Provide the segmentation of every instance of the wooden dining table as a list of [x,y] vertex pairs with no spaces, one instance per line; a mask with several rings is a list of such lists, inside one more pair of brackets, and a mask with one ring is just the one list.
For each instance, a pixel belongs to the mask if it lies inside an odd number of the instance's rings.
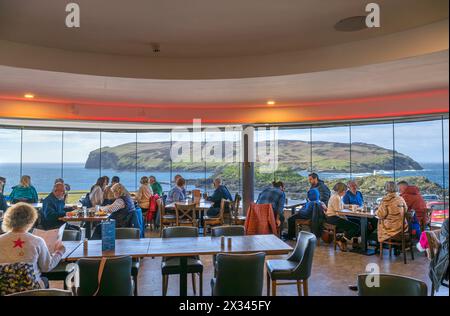
[[[196,203],[196,210],[198,213],[196,215],[199,220],[198,222],[199,224],[199,231],[202,235],[203,233],[204,228],[203,221],[203,217],[208,209],[213,206],[214,203],[201,198],[200,200],[195,201]],[[175,210],[175,204],[187,205],[190,204],[194,203],[194,200],[189,199],[179,202],[173,202],[166,205],[165,208],[168,210]]]
[[365,255],[370,256],[375,254],[375,250],[368,248],[367,232],[368,222],[368,218],[377,218],[374,209],[366,212],[360,211],[355,211],[347,209],[343,209],[343,210],[335,212],[341,216],[347,216],[356,217],[360,219],[360,223],[361,239],[362,249],[353,251]]
[[69,216],[65,215],[67,216],[61,217],[58,219],[65,222],[83,222],[87,224],[85,225],[86,231],[86,238],[91,238],[92,234],[93,223],[101,222],[109,219],[109,215],[99,216],[93,215],[95,216]]
[[[115,249],[110,251],[102,251],[101,240],[89,240],[87,250],[80,244],[70,253],[63,259],[66,261],[76,261],[82,258],[95,258],[125,256],[130,256],[134,258],[151,257],[180,257],[180,282],[179,287],[181,296],[187,296],[187,260],[189,256],[206,255],[215,255],[219,253],[244,254],[263,252],[267,255],[279,255],[286,254],[292,251],[293,248],[274,235],[252,235],[250,236],[232,236],[231,249],[226,242],[224,247],[221,246],[221,237],[198,237],[176,238],[154,238],[132,239],[121,239],[115,241]],[[64,242],[65,245],[69,242]]]

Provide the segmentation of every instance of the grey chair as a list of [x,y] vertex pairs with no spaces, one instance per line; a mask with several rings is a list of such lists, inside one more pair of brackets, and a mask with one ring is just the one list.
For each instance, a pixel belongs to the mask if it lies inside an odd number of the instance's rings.
[[[163,257],[161,265],[162,277],[162,290],[163,296],[166,296],[168,287],[169,275],[177,274],[181,274],[180,257]],[[187,273],[192,275],[192,283],[194,295],[196,294],[195,275],[199,273],[199,282],[200,296],[204,295],[203,294],[203,265],[198,256],[187,257]],[[198,227],[178,226],[175,227],[169,227],[164,229],[162,233],[162,238],[171,238],[194,237],[198,237]]]
[[[223,226],[213,227],[211,231],[211,235],[212,237],[231,236],[244,236],[245,234],[245,227],[243,226],[237,225],[235,226]],[[215,268],[216,264],[216,255],[213,255],[213,265]],[[216,276],[216,270],[214,270],[214,276]]]
[[261,253],[249,254],[223,254],[219,253],[217,256],[217,277],[211,280],[212,296],[261,296],[263,290],[265,253],[259,252]]
[[[358,295],[361,296],[427,296],[427,285],[423,282],[416,279],[403,276],[388,274],[380,274],[376,275],[364,274],[360,274],[357,278]],[[379,286],[370,286],[372,282],[368,283],[367,280],[373,281],[373,277],[379,277]]]
[[[316,245],[316,236],[312,233],[301,231],[298,236],[295,249],[287,259],[268,260],[266,264],[267,268],[267,295],[270,296],[270,286],[272,289],[272,295],[276,297],[276,289],[277,285],[297,284],[298,295],[301,296],[301,285],[303,285],[303,295],[308,297],[308,279],[311,274],[314,252]],[[294,282],[278,283],[279,280],[296,281]]]
[[[116,228],[116,239],[140,239],[140,230],[137,228]],[[132,261],[131,276],[133,277],[134,283],[134,295],[136,296],[138,295],[137,290],[137,282],[139,269],[140,265],[140,261],[139,258],[133,258]]]
[[[122,257],[112,257],[107,259],[102,276],[99,290],[96,296],[132,296],[133,294],[132,278],[130,276],[131,272],[132,260],[130,256],[124,256]],[[98,287],[98,273],[101,259],[83,258],[78,261],[80,281],[80,286],[77,292],[78,296],[93,296]]]
[[35,289],[37,290],[32,290],[19,292],[7,295],[8,296],[72,296],[73,294],[72,292],[67,290],[53,289]]
[[[67,267],[69,263],[65,262],[60,262],[55,268],[48,272],[42,273],[42,276],[47,278],[47,279],[52,281],[65,280],[73,270],[67,270]],[[78,230],[64,230],[62,240],[65,241],[81,241],[81,232]],[[65,281],[64,284],[64,288],[66,291],[67,287]]]

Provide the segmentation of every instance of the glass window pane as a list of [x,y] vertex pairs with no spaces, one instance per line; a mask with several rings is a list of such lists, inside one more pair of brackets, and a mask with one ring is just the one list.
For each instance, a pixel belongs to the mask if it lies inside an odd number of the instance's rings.
[[20,178],[20,171],[21,149],[21,130],[17,129],[6,129],[2,128],[0,131],[0,143],[2,144],[0,147],[0,177],[6,178],[6,183],[4,189],[5,195],[9,194],[12,190],[12,186],[18,185]]
[[278,134],[277,128],[270,128],[260,127],[255,130],[254,136],[256,144],[255,149],[255,160],[254,167],[255,177],[254,196],[256,200],[259,194],[259,193],[267,187],[271,185],[275,178],[276,140],[278,139],[277,132]]
[[386,181],[394,181],[393,127],[392,123],[368,125],[351,125],[351,132],[352,145],[351,152],[351,162],[352,176],[356,181],[363,195],[366,202],[373,203],[384,195],[384,185]]
[[[136,190],[137,183],[136,174],[136,132],[102,132],[101,137],[101,176],[107,176],[111,179],[115,175],[120,177],[120,182],[130,191]],[[93,185],[96,179],[93,179]]]
[[442,120],[434,120],[434,121],[403,123],[395,123],[395,166],[396,180],[406,180],[409,184],[418,186],[422,194],[435,194],[441,197],[443,184],[442,159]]
[[350,134],[348,126],[341,126],[337,127],[332,127],[312,128],[312,165],[315,172],[319,174],[319,178],[331,180],[342,179],[346,179],[350,178]]
[[444,147],[444,173],[443,173],[445,178],[444,182],[445,186],[445,196],[447,204],[449,201],[448,194],[449,196],[449,119],[444,119],[443,122],[443,131],[444,137],[443,141]]
[[311,131],[310,127],[305,129],[280,129],[278,132],[278,166],[275,172],[275,178],[285,184],[285,191],[288,199],[305,199],[307,191],[309,188],[308,175],[311,169],[311,141],[310,143]]
[[29,175],[33,185],[39,193],[39,198],[45,197],[52,190],[55,179],[62,177],[62,131],[36,130],[23,130],[23,142],[22,157],[23,161],[22,170],[23,175]]
[[216,177],[220,177],[223,183],[229,190],[233,197],[236,193],[240,192],[241,183],[240,182],[240,144],[241,130],[239,129],[234,130],[230,128],[225,131],[223,130],[209,128],[205,130],[205,149],[204,147],[206,166],[206,189],[209,194],[214,192],[213,181]]
[[193,132],[185,129],[177,128],[172,130],[171,136],[172,142],[171,146],[172,168],[172,185],[175,185],[174,180],[175,175],[180,174],[186,181],[186,190],[199,189],[204,192],[205,186],[205,179],[210,175],[205,171],[204,150],[204,141],[205,137],[204,132],[198,131]]
[[100,132],[70,131],[64,131],[63,156],[63,178],[66,183],[70,185],[71,190],[68,196],[68,203],[76,203],[81,197],[87,193],[96,180],[100,175]]
[[143,133],[138,133],[138,158],[137,162],[138,168],[138,182],[142,176],[155,176],[156,180],[161,184],[164,192],[168,192],[170,189],[170,184],[171,174],[170,169],[171,165],[170,160],[170,151],[171,145],[169,132],[164,133],[156,132],[147,132]]

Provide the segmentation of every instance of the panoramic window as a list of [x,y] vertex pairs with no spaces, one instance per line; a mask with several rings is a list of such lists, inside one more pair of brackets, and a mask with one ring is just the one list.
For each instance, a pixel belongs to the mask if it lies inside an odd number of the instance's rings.
[[351,125],[351,163],[352,177],[357,183],[365,199],[369,203],[373,203],[384,195],[384,184],[388,181],[394,181],[394,163],[393,140],[393,126],[392,122],[382,124],[366,125]]
[[302,129],[280,129],[278,132],[278,165],[275,172],[275,178],[283,182],[285,185],[286,198],[290,199],[302,199],[306,198],[306,193],[310,186],[307,177],[311,170],[311,141],[310,143],[311,132],[311,128],[306,128]]
[[100,132],[78,131],[63,131],[63,170],[62,175],[65,182],[70,185],[71,190],[68,196],[68,202],[73,203],[79,200],[81,196],[85,195],[100,175]]
[[21,173],[21,129],[12,129],[0,128],[0,143],[2,144],[0,147],[0,177],[6,178],[6,183],[4,189],[4,193],[8,194],[12,191],[12,187],[18,184],[20,179]]
[[396,181],[405,180],[410,184],[418,187],[422,194],[432,194],[437,195],[442,198],[444,178],[442,170],[443,166],[442,145],[442,120],[405,123],[395,123],[395,171]]
[[[136,145],[136,132],[101,132],[101,149],[100,153],[101,176],[107,176],[111,179],[115,175],[120,177],[120,182],[130,191],[135,191],[137,186],[136,171],[137,150]],[[93,179],[93,185],[96,179]]]
[[170,155],[171,145],[169,132],[138,132],[137,137],[137,158],[138,182],[142,176],[154,176],[161,185],[164,192],[168,192],[170,190],[171,178],[171,160]]
[[213,185],[213,180],[218,177],[222,179],[223,183],[229,190],[233,196],[240,191],[241,184],[240,181],[240,169],[241,165],[239,164],[240,158],[240,131],[229,130],[225,131],[221,130],[205,129],[205,145],[204,150],[206,166],[206,174],[205,181],[207,193],[211,193],[214,190]]
[[312,167],[313,171],[319,174],[319,178],[323,179],[331,189],[336,181],[346,181],[351,178],[350,165],[350,130],[349,126],[340,126],[336,127],[328,127],[312,128]]
[[39,198],[44,198],[46,194],[52,191],[53,185],[56,179],[62,177],[62,131],[38,130],[28,130],[24,129],[23,132],[22,155],[22,175],[30,175],[32,184],[35,187],[39,194]]

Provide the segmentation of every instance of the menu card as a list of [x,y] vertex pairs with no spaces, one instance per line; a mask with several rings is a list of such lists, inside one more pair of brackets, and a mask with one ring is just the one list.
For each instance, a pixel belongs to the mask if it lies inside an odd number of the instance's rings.
[[104,221],[99,225],[102,225],[101,232],[102,230],[102,251],[107,251],[114,250],[115,248],[116,221],[114,220],[106,220],[108,221]]
[[56,250],[57,243],[58,245],[62,240],[64,231],[66,224],[63,224],[60,228],[56,229],[48,230],[33,229],[33,235],[43,238],[51,254],[52,253]]

